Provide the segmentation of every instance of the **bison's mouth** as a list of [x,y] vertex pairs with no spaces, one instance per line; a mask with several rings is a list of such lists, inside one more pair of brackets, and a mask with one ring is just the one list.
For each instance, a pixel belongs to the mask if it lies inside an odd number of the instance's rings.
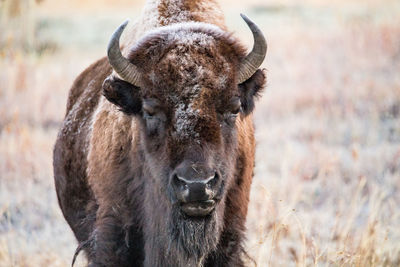
[[209,214],[214,210],[216,203],[214,200],[205,200],[207,201],[190,202],[181,204],[181,208],[183,212],[184,213],[188,216],[193,217],[200,217],[205,216]]

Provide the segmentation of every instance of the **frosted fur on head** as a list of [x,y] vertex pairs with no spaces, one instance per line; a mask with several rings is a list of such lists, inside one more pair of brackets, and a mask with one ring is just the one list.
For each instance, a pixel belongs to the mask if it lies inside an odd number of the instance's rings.
[[221,28],[213,24],[201,22],[196,22],[190,21],[192,22],[186,22],[173,24],[165,26],[161,26],[154,29],[150,30],[133,45],[129,50],[136,50],[134,49],[141,46],[145,43],[157,36],[168,34],[171,40],[173,39],[180,40],[188,40],[188,31],[198,32],[203,31],[207,33],[212,33],[213,36],[218,37],[227,36],[227,32],[222,30]]
[[209,120],[209,107],[213,100],[211,95],[217,96],[225,91],[233,95],[231,83],[235,83],[235,71],[237,64],[245,53],[243,48],[232,35],[215,25],[199,22],[187,22],[160,27],[151,31],[139,40],[130,50],[128,59],[142,71],[145,86],[140,88],[144,97],[155,97],[168,107],[173,109],[173,120],[176,124],[175,135],[179,139],[191,139],[199,143],[199,133],[195,131],[195,126],[201,120]]

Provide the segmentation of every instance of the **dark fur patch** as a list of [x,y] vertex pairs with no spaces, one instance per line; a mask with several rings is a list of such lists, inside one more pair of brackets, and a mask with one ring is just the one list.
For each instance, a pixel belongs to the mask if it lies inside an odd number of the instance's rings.
[[255,104],[255,100],[259,97],[265,85],[266,81],[266,77],[265,70],[261,70],[259,69],[247,80],[239,85],[241,103],[242,105],[242,110],[245,115],[247,115],[251,113],[254,109]]
[[121,111],[129,115],[134,115],[140,113],[142,108],[142,101],[140,91],[140,89],[125,81],[113,77],[109,77],[105,79],[102,86],[103,90],[103,94],[107,99],[109,101],[119,107]]

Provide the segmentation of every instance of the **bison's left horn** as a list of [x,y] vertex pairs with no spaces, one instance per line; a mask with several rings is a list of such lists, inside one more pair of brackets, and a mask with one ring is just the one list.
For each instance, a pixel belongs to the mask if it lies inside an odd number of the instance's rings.
[[110,64],[118,75],[124,80],[136,86],[140,87],[141,77],[141,73],[136,65],[133,64],[121,54],[119,40],[122,33],[130,20],[127,20],[117,28],[117,29],[113,34],[109,42],[107,51],[108,53],[108,59]]
[[241,16],[249,27],[253,34],[254,42],[253,48],[251,52],[241,61],[239,69],[239,74],[238,79],[239,83],[242,83],[251,77],[257,70],[261,65],[266,55],[267,49],[267,43],[263,34],[256,24],[254,23],[248,18],[245,15],[241,14]]

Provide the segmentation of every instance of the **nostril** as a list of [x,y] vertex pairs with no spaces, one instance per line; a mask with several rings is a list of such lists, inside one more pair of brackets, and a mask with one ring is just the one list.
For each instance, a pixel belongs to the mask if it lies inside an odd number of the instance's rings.
[[208,188],[212,188],[216,186],[218,182],[219,178],[219,176],[217,172],[216,172],[213,178],[208,181],[206,185]]
[[186,182],[179,178],[177,174],[174,174],[172,180],[173,185],[177,188],[181,190],[183,190],[187,189],[188,186],[187,186]]

